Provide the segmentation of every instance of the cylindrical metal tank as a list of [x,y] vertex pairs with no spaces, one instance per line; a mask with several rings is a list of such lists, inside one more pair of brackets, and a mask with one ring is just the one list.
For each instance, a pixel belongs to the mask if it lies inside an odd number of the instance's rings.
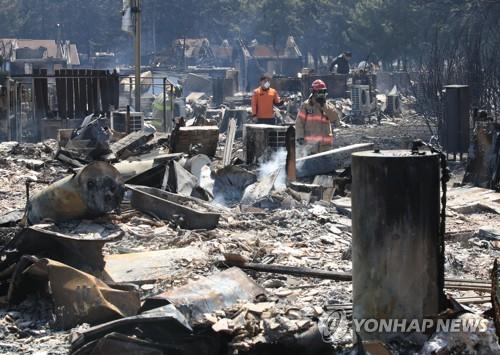
[[[439,155],[428,152],[424,154],[412,155],[410,151],[395,150],[352,153],[352,224],[353,230],[352,253],[353,275],[353,318],[358,320],[379,319],[421,319],[425,316],[436,314],[439,310],[440,246],[439,242],[440,204],[440,174]],[[389,333],[368,331],[362,326],[358,333],[363,340],[371,339],[388,340],[393,334]]]
[[74,219],[95,217],[114,210],[119,207],[124,195],[124,187],[123,180],[118,170],[108,163],[98,161],[90,164],[80,170],[77,174],[66,177],[52,184],[45,189],[34,195],[29,201],[26,216],[29,223],[34,224],[38,223],[44,219],[50,219],[56,221],[61,221]]

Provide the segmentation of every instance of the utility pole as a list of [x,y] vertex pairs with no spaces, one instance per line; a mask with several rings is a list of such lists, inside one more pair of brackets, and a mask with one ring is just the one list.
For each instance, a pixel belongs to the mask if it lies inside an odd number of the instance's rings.
[[141,110],[141,87],[140,83],[141,67],[141,0],[135,0],[135,5],[133,9],[135,16],[135,110],[140,113]]

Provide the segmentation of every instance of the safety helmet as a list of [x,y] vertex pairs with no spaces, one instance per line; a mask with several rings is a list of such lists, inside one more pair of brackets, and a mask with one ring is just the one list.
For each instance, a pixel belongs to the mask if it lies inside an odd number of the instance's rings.
[[318,79],[319,80],[315,80],[311,85],[311,88],[313,92],[323,90],[327,90],[327,86],[326,85],[323,81]]

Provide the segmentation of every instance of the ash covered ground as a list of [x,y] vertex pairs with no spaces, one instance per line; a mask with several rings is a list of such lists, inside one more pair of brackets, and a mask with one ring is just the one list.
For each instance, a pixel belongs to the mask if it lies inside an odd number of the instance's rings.
[[[177,263],[171,275],[157,282],[141,284],[140,288],[141,300],[219,271],[217,262],[224,259],[224,255],[236,254],[256,263],[271,260],[275,264],[351,273],[351,224],[349,199],[350,193],[348,188],[343,196],[336,196],[331,202],[321,201],[305,204],[290,197],[286,190],[272,193],[275,209],[243,208],[238,205],[224,207],[218,227],[212,230],[188,230],[173,226],[167,222],[126,207],[118,214],[111,214],[91,220],[45,225],[49,229],[63,233],[83,236],[94,235],[107,236],[122,230],[123,235],[120,240],[104,244],[104,254],[114,254],[191,247],[201,250],[208,256],[201,260],[186,258]],[[306,330],[319,319],[327,317],[333,305],[351,304],[352,300],[352,282],[326,280],[251,271],[245,272],[266,290],[268,297],[258,307],[240,304],[207,316],[207,322],[223,327],[231,335],[230,350],[234,353],[240,353],[280,336]],[[26,300],[15,306],[2,303],[0,310],[0,352],[7,354],[67,354],[73,337],[91,326],[83,324],[71,330],[59,331],[53,329],[53,312],[50,298],[31,294]],[[68,174],[68,167],[53,158],[57,148],[57,142],[48,141],[36,144],[0,143],[0,213],[24,209],[26,202],[26,180],[31,179],[30,194],[42,190],[50,183]],[[447,211],[445,276],[466,279],[489,280],[494,260],[499,256],[500,245],[477,236],[481,227],[500,229],[499,215],[489,210],[472,209],[462,213],[455,211],[451,205]],[[368,125],[341,128],[337,132],[336,144],[340,146],[362,142],[374,142],[382,149],[407,147],[414,138],[428,139],[430,135],[427,125],[418,116]],[[465,162],[449,162],[453,177],[448,184],[451,193],[464,175]],[[333,338],[332,352],[341,352],[351,347],[352,335],[349,330],[339,338]],[[447,293],[455,297],[486,297],[488,293],[483,292],[446,289]],[[479,353],[488,353],[488,339],[478,339],[471,346]],[[2,227],[0,243],[5,243],[16,231],[16,227]],[[491,308],[491,302],[468,305],[479,314]],[[410,352],[419,352],[409,346]]]

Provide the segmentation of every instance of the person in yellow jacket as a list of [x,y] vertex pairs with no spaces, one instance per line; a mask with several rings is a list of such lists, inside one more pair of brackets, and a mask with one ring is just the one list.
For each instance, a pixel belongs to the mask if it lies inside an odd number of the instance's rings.
[[263,75],[260,79],[260,86],[254,90],[251,103],[252,103],[252,115],[256,120],[257,123],[264,124],[276,124],[273,105],[281,105],[281,100],[278,93],[275,89],[271,88],[271,77],[267,75]]
[[295,126],[296,130],[296,139],[299,147],[305,148],[300,155],[314,154],[332,149],[333,141],[333,134],[331,124],[339,125],[340,121],[339,114],[333,105],[326,102],[327,92],[327,85],[321,80],[316,80],[312,83],[311,90],[311,95],[301,106],[298,113]]

